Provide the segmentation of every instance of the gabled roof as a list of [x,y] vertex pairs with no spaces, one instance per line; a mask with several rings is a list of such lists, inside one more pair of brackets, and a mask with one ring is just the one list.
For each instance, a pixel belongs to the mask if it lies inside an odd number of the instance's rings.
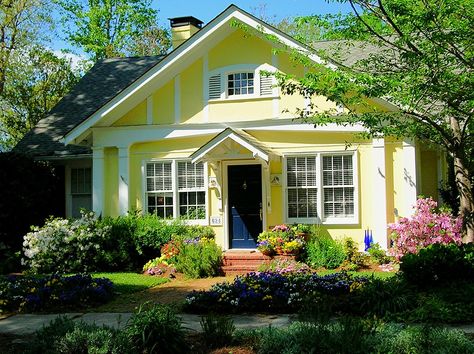
[[46,118],[40,120],[36,126],[29,132],[24,137],[14,148],[14,152],[25,153],[35,156],[63,156],[90,153],[90,148],[70,145],[66,146],[60,141],[66,133],[93,114],[101,107],[135,81],[155,65],[162,60],[163,56],[150,56],[148,57],[119,58],[107,59],[97,62],[69,93],[53,108]]
[[268,162],[272,156],[278,156],[278,154],[269,147],[261,142],[253,136],[243,130],[234,128],[226,128],[192,154],[190,157],[193,163],[204,161],[208,159],[212,159],[212,151],[222,144],[227,140],[232,140],[252,153],[254,157],[259,158],[267,162]]
[[[65,136],[65,143],[70,144],[78,143],[84,137],[86,132],[97,123],[101,121],[110,123],[119,118],[119,114],[114,118],[114,112],[120,111],[119,108],[124,102],[129,102],[135,105],[144,100],[159,83],[166,75],[173,66],[185,63],[190,64],[189,59],[192,54],[204,49],[211,42],[213,38],[219,38],[219,31],[224,32],[229,30],[230,21],[237,20],[255,30],[260,31],[273,36],[286,46],[302,51],[313,61],[322,63],[325,62],[315,54],[311,49],[284,33],[234,5],[230,6],[206,25],[199,31],[170,53],[159,63],[102,107],[86,120],[83,121]],[[326,63],[330,67],[336,68],[333,64]]]

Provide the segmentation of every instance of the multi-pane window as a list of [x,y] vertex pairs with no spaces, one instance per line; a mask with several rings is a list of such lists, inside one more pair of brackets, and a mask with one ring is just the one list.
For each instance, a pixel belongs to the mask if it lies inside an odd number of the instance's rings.
[[336,155],[332,156],[322,156],[323,166],[324,216],[325,218],[334,217],[350,217],[354,216],[354,187],[353,164],[352,156],[348,155]]
[[228,74],[227,87],[227,92],[228,96],[254,94],[254,72],[243,72],[239,73]]
[[[206,213],[204,174],[204,167],[202,163],[194,164],[190,162],[181,161],[149,162],[146,167],[147,211],[163,218],[171,218],[175,216],[198,220],[205,219]],[[176,200],[173,196],[177,196]]]
[[353,155],[345,154],[324,155],[318,154],[311,156],[288,157],[286,161],[286,183],[287,219],[313,219],[320,216],[323,220],[335,218],[353,218],[355,214],[355,191],[354,176]]
[[205,200],[204,177],[204,168],[202,163],[194,164],[190,162],[178,162],[178,180],[179,202],[179,215],[188,219],[205,219]]
[[316,168],[317,162],[315,156],[307,157],[291,157],[287,159],[287,191],[288,213],[288,218],[311,218],[317,216],[317,172]]
[[147,164],[146,171],[147,195],[147,208],[148,212],[163,218],[168,218],[173,217],[173,194],[172,171],[172,162],[157,162]]
[[80,217],[80,210],[85,209],[90,210],[92,207],[92,184],[91,167],[87,168],[71,168],[70,173],[70,179],[71,209],[71,217]]

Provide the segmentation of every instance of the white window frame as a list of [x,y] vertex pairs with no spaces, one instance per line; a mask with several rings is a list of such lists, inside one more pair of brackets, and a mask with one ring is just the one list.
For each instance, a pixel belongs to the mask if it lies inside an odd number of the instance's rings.
[[[179,203],[178,168],[178,162],[189,162],[192,160],[186,159],[149,159],[142,161],[142,213],[144,214],[148,213],[148,204],[147,177],[146,170],[147,164],[165,162],[171,162],[172,172],[172,182],[173,204],[173,219],[179,218]],[[208,174],[208,167],[207,163],[203,163],[204,181],[204,185],[203,189],[205,194],[205,219],[183,219],[188,225],[209,225],[209,211]]]
[[[71,176],[71,169],[81,169],[90,168],[93,175],[92,167],[92,163],[90,160],[84,161],[86,160],[79,160],[77,161],[73,161],[65,166],[65,177],[64,181],[65,191],[65,211],[66,217],[72,217],[73,198],[73,194],[71,188],[72,181]],[[91,201],[92,203],[93,185],[93,176],[91,175],[91,185],[92,189],[91,194]]]
[[[208,72],[204,82],[206,82],[204,96],[206,101],[212,102],[227,101],[233,101],[266,98],[275,98],[279,96],[279,91],[277,86],[276,88],[276,81],[274,77],[272,79],[272,95],[260,95],[261,76],[260,71],[265,71],[274,72],[278,69],[268,64],[239,64],[237,65],[232,65],[219,68]],[[238,73],[254,73],[254,93],[252,94],[228,95],[228,75]],[[210,76],[220,75],[221,94],[220,98],[209,99],[209,88],[208,84]]]
[[[346,151],[332,151],[300,153],[292,153],[284,154],[282,175],[283,179],[283,187],[282,189],[284,205],[283,210],[283,219],[287,223],[323,224],[328,225],[352,225],[359,224],[359,198],[358,175],[358,155],[356,150],[348,150]],[[354,215],[351,217],[336,217],[324,218],[323,185],[323,173],[322,164],[323,156],[335,156],[348,155],[352,156],[353,170],[354,202]],[[307,156],[316,156],[316,177],[317,199],[317,217],[313,218],[288,218],[288,200],[287,167],[287,158],[302,157]]]

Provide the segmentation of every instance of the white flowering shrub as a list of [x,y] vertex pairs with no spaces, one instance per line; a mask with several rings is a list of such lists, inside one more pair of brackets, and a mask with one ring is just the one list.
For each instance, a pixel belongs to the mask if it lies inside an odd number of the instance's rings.
[[95,270],[102,261],[104,256],[101,246],[108,235],[111,227],[102,225],[95,216],[93,212],[82,212],[81,219],[72,219],[52,218],[46,221],[44,227],[33,227],[31,232],[24,236],[23,248],[24,256],[22,260],[22,264],[28,267],[32,272],[39,273],[68,272],[84,272]]

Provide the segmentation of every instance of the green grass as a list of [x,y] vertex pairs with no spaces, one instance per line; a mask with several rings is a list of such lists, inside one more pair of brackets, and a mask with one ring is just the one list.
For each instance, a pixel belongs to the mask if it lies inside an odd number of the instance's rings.
[[170,280],[163,278],[135,273],[118,272],[116,273],[92,273],[93,278],[108,278],[114,283],[116,292],[122,294],[131,294],[143,290],[168,282]]

